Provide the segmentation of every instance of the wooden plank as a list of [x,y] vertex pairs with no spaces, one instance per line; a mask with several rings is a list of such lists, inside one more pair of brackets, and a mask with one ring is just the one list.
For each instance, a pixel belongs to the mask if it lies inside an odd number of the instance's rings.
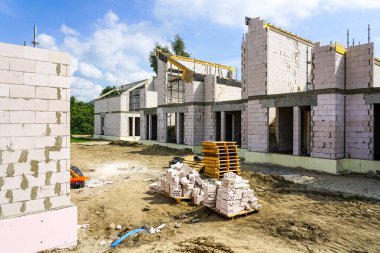
[[258,213],[258,210],[254,209],[250,210],[244,210],[240,212],[234,214],[230,214],[230,215],[222,213],[218,210],[215,208],[213,208],[209,207],[205,206],[215,213],[227,219],[232,219],[244,216],[248,216],[250,214],[254,213]]
[[166,191],[161,191],[160,193],[169,198],[173,199],[178,203],[176,204],[180,204],[182,200],[192,200],[192,197],[175,197],[169,196],[171,195],[165,192]]

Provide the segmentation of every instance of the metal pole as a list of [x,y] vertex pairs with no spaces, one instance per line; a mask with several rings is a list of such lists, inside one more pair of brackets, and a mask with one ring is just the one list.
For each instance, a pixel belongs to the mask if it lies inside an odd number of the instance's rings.
[[370,24],[368,24],[368,43],[370,43]]
[[34,34],[33,41],[31,42],[33,45],[35,49],[39,43],[38,43],[36,39],[37,35],[37,27],[38,26],[34,25]]
[[347,29],[347,50],[349,47],[349,29]]

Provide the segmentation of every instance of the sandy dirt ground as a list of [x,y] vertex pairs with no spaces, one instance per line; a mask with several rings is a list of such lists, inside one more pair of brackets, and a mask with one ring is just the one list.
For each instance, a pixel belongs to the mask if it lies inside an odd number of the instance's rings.
[[[54,250],[53,252],[210,252],[218,253],[231,252],[380,252],[380,202],[373,198],[380,198],[379,178],[353,175],[345,176],[336,176],[306,171],[259,165],[243,164],[243,177],[250,180],[250,184],[263,207],[258,213],[232,220],[227,220],[202,207],[184,201],[178,205],[171,199],[159,194],[150,194],[147,187],[151,182],[145,180],[159,177],[173,156],[183,155],[183,152],[155,146],[134,145],[130,146],[106,145],[97,142],[95,145],[72,144],[71,155],[72,163],[79,167],[90,179],[90,187],[71,191],[71,198],[78,208],[78,225],[89,224],[78,229],[78,246],[72,249]],[[117,247],[110,250],[110,244],[121,231],[114,228],[117,224],[128,230],[146,225],[156,227],[166,222],[166,226],[160,233],[154,234],[141,233],[130,237]],[[177,229],[175,224],[181,224]]]

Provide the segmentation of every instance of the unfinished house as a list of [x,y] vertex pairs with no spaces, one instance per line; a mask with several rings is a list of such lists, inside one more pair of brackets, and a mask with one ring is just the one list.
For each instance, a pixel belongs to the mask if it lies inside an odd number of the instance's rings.
[[121,140],[136,141],[140,139],[140,109],[149,106],[150,104],[157,105],[157,93],[151,90],[154,88],[153,79],[144,80],[124,85],[105,94],[94,100],[94,138],[97,138],[111,140]]
[[228,140],[237,141],[240,145],[243,141],[241,119],[244,105],[241,101],[241,83],[232,78],[233,71],[231,67],[184,57],[176,56],[158,52],[158,74],[154,84],[158,99],[157,106],[146,107],[141,109],[141,140],[150,141],[156,141],[162,144],[177,147],[189,147],[199,152],[202,142],[208,140]]
[[345,47],[337,43],[322,46],[274,26],[258,18],[245,18],[248,31],[242,44],[242,96],[245,101],[246,112],[243,116],[242,123],[247,125],[248,149],[246,153],[246,161],[269,163],[326,171],[334,173],[344,170],[359,172],[375,171],[380,169],[380,162],[373,161],[379,159],[379,134],[380,72],[379,60],[374,58],[374,43]]
[[77,241],[77,208],[70,201],[70,65],[70,58],[68,54],[23,46],[0,43],[0,252],[38,252],[57,247],[66,247],[76,245]]

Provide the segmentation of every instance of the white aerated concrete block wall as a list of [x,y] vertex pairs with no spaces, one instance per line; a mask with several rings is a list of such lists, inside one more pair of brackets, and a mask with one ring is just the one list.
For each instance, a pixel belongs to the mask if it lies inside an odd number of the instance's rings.
[[317,46],[312,49],[313,59],[312,61],[313,65],[313,77],[312,81],[315,90],[319,89],[323,89],[334,88],[344,89],[344,78],[345,80],[344,66],[345,64],[344,55],[337,53],[334,48],[329,45],[327,46],[323,46],[321,47]]
[[185,125],[184,140],[184,144],[189,145],[201,145],[202,142],[204,137],[204,107],[202,106],[196,106],[192,105],[187,107],[187,113],[185,113]]
[[296,106],[298,107],[293,107],[293,155],[297,155],[297,156],[301,155],[301,112],[300,107]]
[[43,211],[70,205],[69,191],[70,143],[70,79],[69,74],[70,56],[64,53],[0,43],[1,68],[0,73],[0,168],[0,197],[0,218],[4,218],[26,214],[39,211]]
[[115,96],[117,97],[105,98],[97,100],[94,101],[94,112],[95,114],[100,113],[104,113],[116,111],[120,111],[121,109],[121,97],[119,96]]
[[244,103],[244,111],[241,112],[241,147],[245,149],[248,147],[248,122],[249,118],[248,113],[248,103]]
[[167,72],[166,74],[167,67],[165,63],[160,60],[157,60],[157,66],[158,70],[157,77],[155,80],[155,86],[157,93],[157,104],[160,105],[165,105],[167,96],[166,93],[166,88],[167,82],[166,84],[167,76]]
[[230,86],[216,83],[215,86],[215,97],[214,101],[223,101],[240,100],[242,95],[241,88],[239,87]]
[[374,48],[373,43],[364,44],[355,46],[350,46],[346,53],[347,65],[346,69],[347,73],[346,78],[346,89],[352,89],[367,88],[372,87],[374,71]]
[[264,152],[268,152],[269,140],[269,133],[268,118],[269,108],[261,108],[261,105],[258,100],[248,101],[248,147],[250,151]]
[[[157,108],[157,141],[160,142],[167,142],[167,123],[166,114],[164,113],[162,108]],[[186,130],[187,126],[186,128],[185,126],[185,132]],[[185,133],[186,135],[186,132]]]
[[268,61],[267,42],[267,31],[264,27],[265,22],[258,18],[256,18],[249,21],[249,27],[247,35],[246,33],[245,52],[246,76],[243,77],[246,81],[245,86],[248,91],[248,96],[261,95],[267,95],[267,65]]
[[374,78],[373,87],[380,87],[380,65],[374,65]]
[[318,105],[312,107],[311,116],[312,117],[311,121],[311,157],[334,159],[344,158],[344,95],[338,94],[325,94],[323,95],[318,95],[317,101]]
[[215,113],[212,109],[212,106],[208,105],[210,106],[204,106],[204,134],[203,141],[215,141],[216,139],[216,124]]
[[[303,43],[273,31],[269,30],[267,38],[267,79],[267,94],[277,94],[295,92],[304,91],[308,88],[306,86],[307,81],[307,50],[309,50],[309,56],[311,47]],[[309,72],[311,68],[308,68]]]
[[140,111],[140,139],[143,140],[149,140],[149,136],[147,135],[148,125],[147,119],[148,115],[145,115],[143,111]]
[[215,98],[214,96],[215,92],[215,87],[216,79],[214,75],[206,75],[204,79],[204,102],[214,102]]
[[362,94],[356,94],[354,95],[347,95],[346,100],[346,157],[350,158],[363,159],[373,159],[374,137],[373,133],[374,131],[374,123],[373,119],[374,115],[374,111],[373,104],[369,105],[365,104],[364,95]]
[[[4,232],[0,232],[0,252],[35,252],[49,248],[66,244],[76,244],[76,219],[71,219],[69,214],[62,227],[50,229],[51,237],[41,237],[49,226],[60,223],[63,217],[55,217],[52,210],[66,210],[76,217],[76,209],[70,202],[70,107],[70,56],[64,53],[8,44],[0,43],[0,174],[0,226]],[[68,227],[70,231],[69,241],[63,242],[65,236],[59,231],[67,231]],[[18,237],[24,234],[21,230],[28,231],[27,237]],[[43,217],[36,218],[39,213],[44,213]],[[48,222],[44,217],[50,217]]]

